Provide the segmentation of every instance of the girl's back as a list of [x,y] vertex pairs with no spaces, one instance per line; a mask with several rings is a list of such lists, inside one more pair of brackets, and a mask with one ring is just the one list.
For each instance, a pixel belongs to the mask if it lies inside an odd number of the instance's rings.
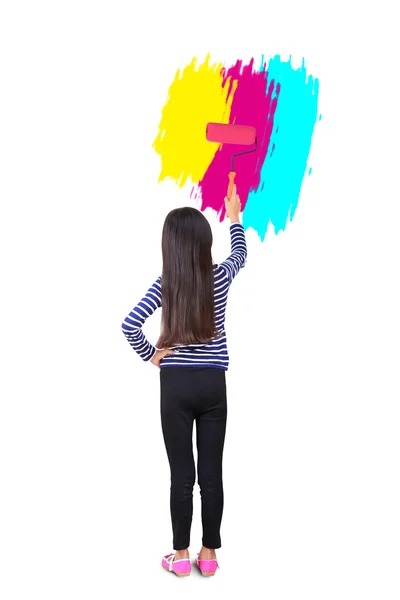
[[[220,335],[215,337],[209,343],[177,344],[170,347],[178,352],[163,357],[159,367],[164,368],[172,366],[211,367],[228,370],[229,360],[225,328],[225,319],[228,291],[233,280],[241,268],[245,265],[247,254],[247,246],[243,226],[239,222],[230,224],[231,254],[225,261],[218,265],[214,265],[214,305],[215,325]],[[147,318],[153,314],[157,308],[162,307],[162,278],[160,275],[143,298],[125,319],[122,325],[122,329],[130,344],[143,360],[147,361],[154,355],[156,348],[150,344],[143,334],[142,328]]]

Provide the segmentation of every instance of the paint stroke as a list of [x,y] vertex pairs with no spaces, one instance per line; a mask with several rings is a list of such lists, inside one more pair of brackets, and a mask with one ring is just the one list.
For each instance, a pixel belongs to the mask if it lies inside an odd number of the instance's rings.
[[[242,203],[242,207],[246,207],[246,200],[251,190],[255,190],[259,187],[262,165],[267,155],[279,90],[276,92],[274,83],[265,71],[258,71],[253,68],[254,58],[244,67],[239,59],[234,66],[223,71],[222,89],[228,88],[228,100],[232,97],[232,81],[239,82],[231,104],[229,124],[255,126],[258,139],[257,151],[243,156],[236,157],[234,166],[236,174],[235,180]],[[224,144],[216,151],[214,158],[198,185],[198,189],[195,193],[195,197],[201,196],[201,210],[211,207],[216,211],[222,221],[225,216],[224,198],[227,191],[228,175],[231,170],[232,155],[251,148],[230,144]],[[217,144],[209,144],[218,147]]]
[[260,184],[256,190],[251,190],[243,214],[243,224],[245,228],[252,227],[264,242],[269,222],[273,225],[276,234],[285,229],[288,219],[292,220],[297,207],[302,184],[305,173],[318,111],[319,80],[311,75],[307,76],[304,60],[300,69],[292,69],[291,60],[283,63],[278,55],[268,63],[268,76],[280,84],[279,100],[275,111],[274,124],[270,142],[271,148],[261,170]]
[[[168,100],[163,108],[158,134],[153,144],[153,148],[161,156],[161,172],[159,178],[159,182],[168,177],[176,181],[179,187],[183,187],[190,177],[192,183],[198,183],[203,177],[219,147],[206,141],[205,135],[207,122],[212,121],[224,123],[229,123],[230,112],[235,93],[237,82],[229,78],[229,85],[221,86],[223,79],[222,71],[223,63],[210,64],[210,55],[208,54],[204,62],[198,65],[196,57],[184,68],[182,74],[178,69],[174,80],[169,89]],[[231,91],[228,99],[228,90]]]

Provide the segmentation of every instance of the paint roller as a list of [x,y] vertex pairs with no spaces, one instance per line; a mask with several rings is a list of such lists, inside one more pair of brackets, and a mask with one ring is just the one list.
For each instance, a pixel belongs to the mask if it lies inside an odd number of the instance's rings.
[[211,122],[206,125],[206,137],[207,141],[225,144],[246,145],[254,145],[253,149],[231,155],[232,156],[231,171],[229,174],[229,182],[227,194],[228,199],[230,200],[232,193],[235,179],[234,160],[237,156],[241,156],[250,153],[255,152],[257,148],[257,139],[255,127],[249,126],[236,125]]

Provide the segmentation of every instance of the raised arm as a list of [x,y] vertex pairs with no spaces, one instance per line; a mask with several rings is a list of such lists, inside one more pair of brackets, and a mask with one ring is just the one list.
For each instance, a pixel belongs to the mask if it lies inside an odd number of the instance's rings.
[[238,273],[241,268],[245,266],[247,255],[247,245],[243,226],[240,222],[240,218],[241,204],[239,196],[236,193],[236,186],[234,186],[231,199],[225,198],[225,202],[227,214],[231,221],[230,231],[231,243],[231,255],[222,263],[220,265],[226,273],[230,283]]
[[239,272],[241,268],[245,266],[247,255],[247,247],[244,229],[241,223],[232,223],[230,227],[231,245],[231,253],[229,257],[219,265],[226,271],[229,280],[232,281]]
[[152,359],[157,350],[146,338],[142,330],[142,328],[147,318],[151,316],[161,305],[161,278],[159,277],[151,287],[142,299],[132,310],[122,323],[122,330],[132,348],[135,350],[144,361],[148,361]]

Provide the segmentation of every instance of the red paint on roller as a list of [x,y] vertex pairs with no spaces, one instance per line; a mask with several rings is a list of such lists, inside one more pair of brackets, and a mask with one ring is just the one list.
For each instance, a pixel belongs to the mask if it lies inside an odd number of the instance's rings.
[[206,136],[207,141],[228,144],[253,145],[256,139],[256,130],[254,127],[228,124],[216,123],[207,123]]
[[234,158],[237,156],[243,155],[255,152],[257,148],[257,144],[256,131],[254,127],[229,124],[215,123],[208,123],[206,129],[206,139],[211,142],[216,142],[224,144],[245,145],[251,145],[255,147],[251,150],[238,153],[232,155],[232,162],[231,171],[229,174],[229,183],[227,193],[228,200],[232,196],[235,179],[236,174],[234,170]]

